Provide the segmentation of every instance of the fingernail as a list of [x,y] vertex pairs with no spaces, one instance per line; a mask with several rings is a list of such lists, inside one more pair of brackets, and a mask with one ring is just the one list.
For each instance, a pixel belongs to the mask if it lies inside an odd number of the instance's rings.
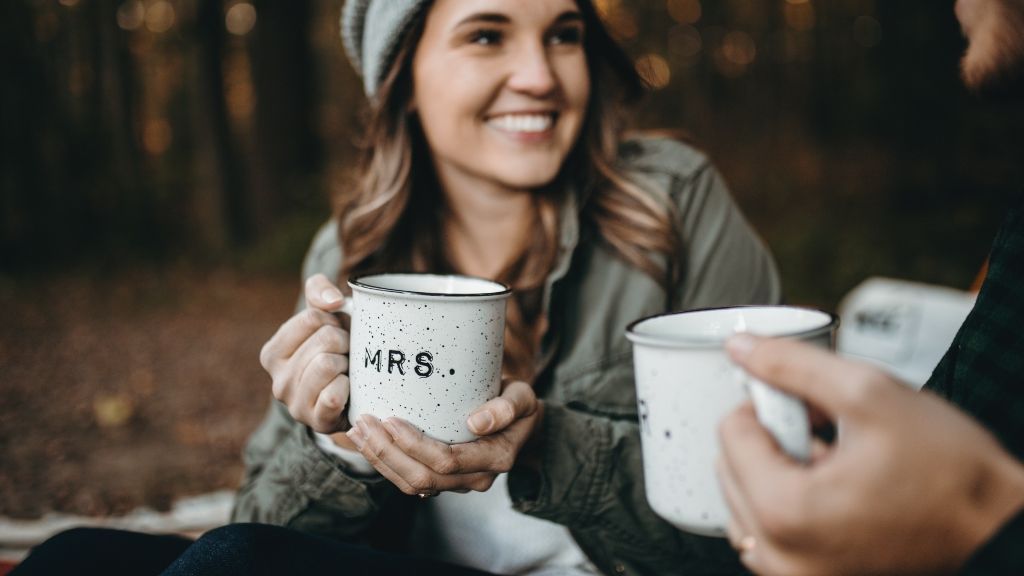
[[325,302],[329,304],[333,304],[341,301],[343,297],[340,291],[335,288],[328,288],[321,293],[321,297]]
[[393,439],[397,440],[399,435],[399,431],[397,425],[393,423],[392,419],[389,419],[382,422],[383,425]]
[[756,339],[750,335],[744,334],[738,334],[728,339],[725,346],[727,351],[734,360],[741,360],[746,358],[752,351],[756,344]]
[[493,424],[493,419],[489,412],[484,411],[473,415],[469,418],[468,423],[469,426],[472,431],[477,434],[481,434],[487,432]]
[[346,433],[347,437],[355,444],[357,448],[361,450],[365,442],[365,435],[358,424],[351,429]]

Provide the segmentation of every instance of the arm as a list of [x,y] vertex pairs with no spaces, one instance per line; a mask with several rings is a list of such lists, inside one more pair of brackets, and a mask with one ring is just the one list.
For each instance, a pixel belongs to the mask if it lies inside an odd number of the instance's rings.
[[[589,555],[608,571],[619,565],[632,574],[694,573],[699,575],[742,572],[736,555],[723,539],[707,538],[679,531],[656,515],[649,507],[644,489],[639,428],[634,413],[612,413],[576,399],[546,400],[539,446],[541,465],[536,471],[517,464],[509,478],[510,491],[519,510],[569,526]],[[639,174],[638,182],[667,189],[677,206],[678,221],[685,245],[686,274],[674,300],[684,308],[694,308],[746,304],[774,304],[779,300],[779,281],[770,255],[737,209],[719,175],[702,156],[682,173],[667,173],[668,168],[686,167],[687,160],[672,154],[659,154],[648,171]],[[633,390],[633,366],[622,360],[562,384],[564,390]],[[616,321],[600,322],[604,331]],[[594,295],[595,288],[589,285],[587,294]],[[624,291],[613,298],[629,297]],[[620,332],[610,338],[625,338]],[[581,316],[578,310],[567,316]]]
[[[270,523],[335,537],[351,539],[361,534],[394,492],[381,478],[349,473],[352,467],[318,447],[310,422],[321,432],[333,432],[347,397],[347,378],[332,371],[316,382],[306,376],[304,366],[288,367],[287,363],[295,359],[323,357],[325,348],[337,348],[329,352],[344,354],[347,340],[331,314],[306,309],[307,299],[312,308],[335,309],[341,302],[326,302],[321,298],[326,278],[320,283],[307,281],[307,295],[300,299],[297,314],[285,324],[264,348],[261,360],[275,376],[274,394],[283,401],[273,400],[264,421],[252,436],[245,451],[246,477],[237,497],[231,520]],[[328,224],[318,234],[305,260],[303,274],[306,279],[325,273],[336,275],[340,260],[334,225]],[[295,392],[299,384],[322,390],[322,394]],[[309,396],[310,402],[296,402],[300,396]],[[297,382],[296,374],[302,374],[302,382]],[[283,400],[290,400],[290,410]],[[315,334],[328,337],[316,339]],[[330,403],[320,402],[330,397]]]
[[734,202],[722,177],[710,163],[705,162],[688,181],[682,182],[676,193],[681,228],[687,248],[687,269],[682,288],[682,308],[687,309],[746,304],[778,304],[781,299],[781,287],[775,263],[770,253]]
[[633,574],[734,574],[743,572],[736,555],[724,539],[704,537],[681,532],[653,513],[647,503],[643,483],[639,429],[634,421],[613,419],[574,407],[546,403],[538,447],[538,468],[517,465],[509,475],[509,490],[516,508],[526,513],[568,526],[587,554],[602,568]]
[[249,441],[245,451],[246,476],[237,496],[232,516],[232,522],[258,522],[285,526],[308,532],[346,539],[358,538],[375,518],[383,500],[389,496],[389,484],[380,478],[358,479],[347,473],[340,462],[317,447],[308,427],[295,421],[280,402],[272,401],[266,417]]

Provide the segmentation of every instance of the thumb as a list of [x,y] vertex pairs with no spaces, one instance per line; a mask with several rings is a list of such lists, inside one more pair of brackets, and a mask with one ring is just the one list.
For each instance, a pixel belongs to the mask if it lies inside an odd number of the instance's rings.
[[729,356],[750,375],[770,385],[807,401],[823,411],[832,420],[848,416],[850,411],[864,395],[863,388],[878,380],[879,370],[864,364],[843,359],[828,351],[806,343],[793,340],[762,338],[746,334],[731,337],[726,346]]
[[306,280],[304,292],[307,306],[328,312],[335,312],[341,309],[344,302],[344,297],[342,293],[335,284],[330,281],[324,274],[315,274]]

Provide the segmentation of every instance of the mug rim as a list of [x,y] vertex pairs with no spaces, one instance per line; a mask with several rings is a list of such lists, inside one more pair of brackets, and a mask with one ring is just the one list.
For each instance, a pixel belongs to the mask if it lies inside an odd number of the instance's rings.
[[[467,299],[498,298],[507,296],[512,293],[512,288],[505,283],[476,276],[461,274],[442,274],[408,271],[392,271],[390,272],[369,272],[350,277],[347,284],[354,289],[359,288],[367,291],[410,296],[450,299]],[[465,279],[489,283],[502,289],[491,292],[471,293],[460,293],[456,294],[448,293],[409,290],[376,286],[364,283],[363,279],[380,276],[413,276],[439,278],[450,278]]]
[[641,324],[658,318],[670,316],[679,316],[693,313],[743,309],[784,309],[818,313],[826,316],[830,320],[825,324],[815,328],[774,336],[772,338],[805,339],[811,338],[837,330],[841,320],[837,314],[808,306],[780,305],[745,305],[709,307],[660,313],[635,320],[628,325],[625,330],[626,337],[634,344],[673,348],[720,348],[732,334],[722,338],[695,338],[656,336],[637,332],[636,328]]

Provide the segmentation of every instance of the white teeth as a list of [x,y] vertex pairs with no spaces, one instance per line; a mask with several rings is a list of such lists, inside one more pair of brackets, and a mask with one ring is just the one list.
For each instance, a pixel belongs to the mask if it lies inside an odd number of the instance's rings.
[[537,133],[547,131],[552,126],[554,119],[553,114],[509,114],[492,118],[487,122],[494,127],[507,132],[524,133]]

